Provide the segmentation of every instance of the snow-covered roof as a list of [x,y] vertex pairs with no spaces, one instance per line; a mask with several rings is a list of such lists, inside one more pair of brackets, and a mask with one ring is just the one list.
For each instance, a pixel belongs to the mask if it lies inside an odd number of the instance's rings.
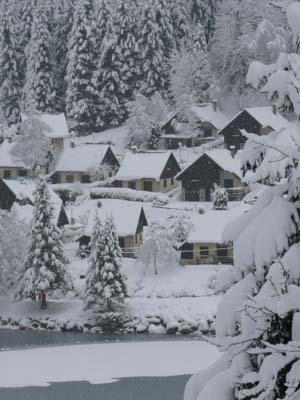
[[194,106],[191,108],[197,118],[198,118],[202,121],[200,122],[205,122],[209,123],[214,126],[218,130],[223,128],[228,122],[228,118],[219,110],[215,110],[214,105],[210,103],[207,103],[202,105]]
[[159,152],[137,153],[133,153],[127,152],[124,158],[120,168],[116,176],[115,175],[115,180],[130,180],[147,178],[154,179],[158,181],[160,180],[160,177],[172,152]]
[[108,145],[79,144],[74,147],[66,147],[63,151],[56,166],[56,171],[84,172],[99,166],[102,162],[105,155],[109,147]]
[[210,150],[205,152],[193,159],[191,163],[183,170],[178,174],[176,178],[180,178],[185,172],[205,154],[210,158],[224,170],[236,175],[241,178],[242,177],[241,166],[241,161],[237,158],[233,158],[229,150],[223,149],[216,149]]
[[26,166],[22,161],[12,156],[11,151],[14,145],[14,143],[10,143],[6,140],[1,144],[0,145],[0,166],[3,167],[11,167],[24,168],[28,169],[31,167]]
[[[35,181],[27,178],[19,178],[17,179],[3,179],[3,181],[6,185],[15,195],[17,200],[29,199],[32,204],[34,203],[34,194],[36,187]],[[50,195],[50,200],[53,207],[53,213],[54,219],[57,223],[59,217],[62,205],[62,201],[58,195],[49,187],[48,187]]]
[[237,207],[230,210],[212,210],[206,211],[206,213],[202,215],[196,215],[193,218],[193,227],[188,237],[187,242],[190,243],[217,243],[219,244],[224,243],[223,236],[223,231],[227,225],[229,223],[244,213],[243,207]]
[[[47,124],[50,129],[50,131],[46,131],[45,134],[50,138],[65,138],[69,136],[69,132],[67,123],[65,115],[62,113],[53,114],[47,113],[40,113],[33,116],[39,119],[46,124]],[[22,119],[25,119],[24,120],[29,117],[25,115],[27,114],[22,114]]]
[[289,122],[278,112],[274,113],[273,108],[269,106],[263,107],[253,107],[245,108],[232,118],[226,125],[227,126],[233,121],[242,113],[246,111],[258,122],[259,122],[262,127],[269,127],[274,130],[279,130],[285,128],[289,126]]
[[78,206],[74,206],[72,209],[72,213],[75,219],[77,219],[84,215],[88,215],[87,223],[83,233],[87,236],[91,236],[93,230],[95,219],[95,213],[97,212],[100,219],[105,220],[106,216],[112,214],[116,228],[116,231],[119,236],[128,236],[135,235],[136,233],[139,220],[142,210],[142,205],[138,203],[120,200],[108,199],[100,199],[101,207],[98,207],[98,200],[86,200]]

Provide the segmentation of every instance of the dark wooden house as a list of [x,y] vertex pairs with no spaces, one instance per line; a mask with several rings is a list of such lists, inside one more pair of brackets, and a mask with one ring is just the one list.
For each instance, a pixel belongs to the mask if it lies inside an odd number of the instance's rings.
[[255,108],[246,108],[239,112],[224,128],[219,131],[219,135],[223,135],[224,139],[225,147],[234,153],[243,148],[246,141],[246,137],[242,135],[241,131],[244,130],[249,133],[253,133],[259,135],[264,135],[276,130],[284,128],[288,126],[288,121],[277,112],[276,110],[271,107],[257,107]]
[[182,200],[187,201],[212,201],[212,192],[213,194],[215,184],[227,189],[230,201],[239,200],[243,197],[247,188],[241,181],[241,177],[240,164],[239,160],[233,158],[228,150],[222,149],[218,149],[204,153],[182,171],[176,178],[177,180],[181,181],[182,189]]
[[[25,206],[30,206],[33,210],[34,198],[34,193],[36,186],[35,181],[29,179],[23,178],[14,180],[12,179],[8,180],[0,179],[0,208],[4,210],[10,210],[14,205],[18,206],[21,216],[23,207],[25,211]],[[53,217],[57,226],[61,227],[70,223],[64,207],[62,201],[59,197],[53,190],[49,188],[50,198],[51,203],[53,208]]]

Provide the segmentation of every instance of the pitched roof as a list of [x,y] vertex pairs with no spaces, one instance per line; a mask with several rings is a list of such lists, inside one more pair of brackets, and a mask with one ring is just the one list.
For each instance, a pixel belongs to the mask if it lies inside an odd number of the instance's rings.
[[241,169],[241,161],[237,158],[233,158],[229,150],[223,149],[215,149],[213,150],[207,151],[203,153],[195,159],[182,171],[176,176],[176,179],[180,179],[181,176],[190,168],[196,163],[205,155],[212,159],[220,168],[233,174],[239,177],[242,177]]
[[208,210],[205,214],[201,215],[196,215],[193,219],[193,227],[189,234],[187,241],[189,243],[215,243],[219,244],[224,243],[223,236],[223,232],[228,223],[232,222],[236,218],[244,213],[244,209],[242,207],[238,207],[231,210]]
[[223,128],[228,123],[228,119],[221,111],[217,110],[215,110],[213,104],[209,103],[207,103],[202,105],[194,106],[191,109],[194,113],[197,118],[201,120],[201,122],[207,122],[214,126],[218,130]]
[[74,147],[66,147],[63,151],[56,166],[56,171],[85,172],[92,168],[99,166],[102,162],[109,147],[108,145],[81,144],[79,144]]
[[263,107],[256,107],[244,108],[229,121],[226,125],[227,126],[237,118],[241,114],[246,111],[263,127],[269,127],[275,130],[279,130],[285,128],[289,126],[289,122],[279,113],[274,113],[272,107],[268,106]]
[[159,181],[162,173],[169,159],[173,153],[171,152],[155,152],[137,153],[133,153],[127,152],[124,158],[120,168],[117,174],[114,178],[116,180],[130,180],[147,178],[152,179]]
[[[19,178],[17,179],[3,179],[3,181],[6,185],[15,195],[17,200],[21,200],[26,198],[29,199],[32,204],[34,203],[34,193],[36,188],[36,184],[35,180],[30,179],[26,178]],[[58,195],[48,186],[48,188],[50,195],[50,200],[53,207],[53,213],[54,219],[57,223],[59,217],[62,206],[62,201]]]
[[85,236],[91,236],[93,230],[96,211],[101,220],[105,219],[107,215],[112,215],[114,220],[118,236],[128,236],[135,235],[136,233],[140,216],[143,211],[143,207],[138,203],[112,199],[100,199],[101,207],[98,207],[98,200],[87,200],[80,204],[80,206],[75,206],[72,208],[73,216],[76,218],[85,214],[88,214],[88,220],[85,228],[83,232]]
[[11,143],[5,140],[1,145],[0,143],[0,166],[3,167],[15,167],[29,169],[30,167],[20,160],[12,156],[11,151],[15,143]]
[[[51,130],[44,133],[50,138],[64,138],[69,136],[69,132],[65,115],[62,113],[53,114],[47,113],[41,113],[34,115],[34,116],[39,119],[46,124],[47,124],[50,129]],[[24,119],[29,118],[25,115],[27,114],[22,114],[22,119]]]

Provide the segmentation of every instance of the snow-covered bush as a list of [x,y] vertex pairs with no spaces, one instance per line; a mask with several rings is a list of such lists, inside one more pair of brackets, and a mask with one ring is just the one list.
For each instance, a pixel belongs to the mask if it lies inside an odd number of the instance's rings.
[[227,208],[228,198],[228,194],[225,188],[222,188],[217,185],[215,185],[214,189],[215,189],[213,193],[212,192],[213,208],[216,210],[223,210]]
[[[275,164],[280,164],[281,175],[276,184],[263,192],[249,212],[231,223],[224,232],[224,240],[231,240],[234,244],[234,276],[236,281],[225,294],[218,305],[216,317],[216,337],[215,342],[225,354],[214,366],[191,379],[186,388],[185,400],[223,399],[230,400],[252,399],[267,400],[274,399],[295,400],[300,398],[300,335],[299,320],[300,298],[300,270],[299,266],[300,252],[300,171],[299,167],[300,155],[300,122],[296,122],[285,130],[283,140],[277,140],[277,135],[268,135],[264,137],[249,135],[248,140],[265,147],[263,154],[257,152],[256,146],[252,146],[253,154],[248,146],[248,156],[243,160],[245,169],[255,169],[253,180],[261,181],[260,167],[265,159],[264,171],[271,175]],[[289,80],[281,79],[278,73],[275,81],[282,89],[279,96],[281,105],[291,103],[296,111],[300,100],[299,91],[294,91],[292,96],[288,96],[288,90],[298,85],[294,67],[300,68],[299,55],[293,54],[286,57],[292,62],[287,64],[288,69],[280,71],[289,75]],[[285,2],[287,6],[287,19],[296,37],[299,38],[300,16],[300,2]],[[276,71],[263,76],[267,85],[272,83]],[[283,160],[285,168],[281,167]]]
[[158,265],[170,265],[178,263],[178,253],[175,248],[176,243],[173,236],[171,231],[166,226],[159,223],[155,221],[150,224],[147,228],[145,232],[144,242],[138,249],[136,253],[137,257],[144,265],[148,267],[153,264],[154,274],[157,275],[158,273]]
[[92,188],[90,194],[91,199],[116,199],[132,201],[149,202],[154,203],[158,206],[163,206],[168,204],[169,200],[167,196],[159,193],[152,193],[144,191],[137,191],[132,189],[122,188]]
[[121,312],[124,305],[124,300],[127,292],[124,275],[121,272],[122,252],[118,240],[112,216],[108,216],[103,224],[96,213],[94,228],[91,240],[92,253],[89,262],[89,268],[86,277],[86,287],[84,297],[84,309],[88,309],[94,311],[103,329],[112,330],[120,325],[123,314]]
[[183,214],[181,215],[175,215],[169,217],[167,223],[168,221],[168,228],[172,234],[174,241],[174,245],[178,248],[187,238],[193,226],[192,222],[188,215],[187,214]]
[[30,245],[24,268],[20,273],[20,278],[16,290],[15,297],[19,300],[33,295],[39,292],[45,295],[49,292],[57,291],[64,292],[72,288],[72,283],[70,275],[67,269],[68,262],[63,253],[63,248],[61,238],[61,233],[55,225],[52,218],[53,212],[53,208],[50,201],[50,196],[46,181],[40,175],[37,179],[34,206],[34,215],[30,238]]

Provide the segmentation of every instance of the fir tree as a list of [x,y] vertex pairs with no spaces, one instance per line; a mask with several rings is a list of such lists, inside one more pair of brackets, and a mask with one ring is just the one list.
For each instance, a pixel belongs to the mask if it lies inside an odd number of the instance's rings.
[[[64,257],[61,236],[61,235],[53,220],[53,207],[51,203],[49,190],[44,177],[38,176],[37,180],[34,205],[34,215],[30,239],[31,243],[25,264],[25,268],[18,284],[15,297],[19,300],[42,292],[44,301],[47,292],[57,290],[65,292],[65,291],[72,288],[72,283],[67,270],[68,260]],[[42,301],[42,306],[45,305]]]
[[86,278],[86,286],[84,298],[84,309],[89,309],[93,310],[104,324],[107,324],[106,318],[110,319],[114,313],[116,315],[121,312],[126,294],[126,288],[125,279],[120,270],[121,268],[122,254],[115,228],[112,216],[107,216],[103,225],[96,214],[91,246],[94,249],[90,257],[89,267]]
[[134,93],[138,86],[139,72],[139,56],[136,35],[136,23],[134,15],[134,2],[131,0],[127,2],[119,2],[115,11],[111,26],[107,26],[107,32],[103,39],[103,44],[101,52],[99,65],[97,69],[97,86],[99,89],[99,100],[100,126],[107,127],[119,125],[125,121],[128,117],[128,103],[133,100]]
[[191,19],[191,15],[190,4],[185,0],[175,0],[172,11],[173,17],[174,36],[176,41],[177,49],[183,48],[187,48],[191,43],[192,38],[191,27],[192,23]]
[[36,110],[42,112],[49,112],[53,111],[54,105],[54,84],[53,67],[51,38],[48,26],[47,10],[41,3],[35,7],[33,18],[30,41],[28,44],[28,49],[26,69],[26,81],[24,89],[24,96],[25,108],[28,110]]
[[168,83],[168,67],[164,57],[164,47],[158,26],[156,20],[154,11],[152,6],[148,4],[144,4],[142,14],[140,27],[141,31],[139,45],[141,56],[141,69],[143,72],[141,91],[145,96],[150,97],[157,91],[164,97],[167,97]]
[[67,68],[67,63],[68,43],[73,21],[74,0],[58,0],[56,4],[55,15],[55,21],[53,30],[53,34],[55,46],[54,49],[55,67],[54,71],[55,79],[56,104],[55,109],[62,112],[65,108],[65,101],[67,86],[66,78]]
[[99,56],[101,56],[101,51],[103,44],[104,46],[104,41],[106,34],[109,30],[112,22],[112,17],[110,5],[108,4],[108,0],[100,0],[98,3],[96,11],[97,11],[96,27],[97,31],[97,48],[99,52]]
[[97,54],[96,49],[94,9],[92,0],[77,1],[74,8],[74,16],[72,29],[69,37],[68,48],[67,85],[66,111],[70,129],[77,134],[82,135],[86,135],[94,131],[97,112],[97,108],[94,102],[96,88],[92,80],[96,67],[96,58]]
[[0,36],[0,106],[8,126],[18,123],[20,120],[20,109],[19,105],[20,91],[20,83],[18,69],[18,59],[16,43],[15,25],[16,23],[13,19],[11,7],[7,6],[1,21]]
[[209,44],[213,36],[215,29],[215,24],[217,9],[217,4],[218,0],[192,0],[191,9],[191,16],[192,20],[195,25],[199,23],[203,25],[205,34],[206,43]]

